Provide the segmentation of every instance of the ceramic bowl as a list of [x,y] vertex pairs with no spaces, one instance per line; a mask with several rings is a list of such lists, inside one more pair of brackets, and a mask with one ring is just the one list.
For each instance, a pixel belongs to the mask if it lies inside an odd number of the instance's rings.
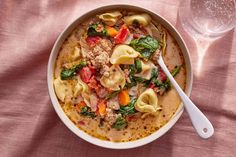
[[51,52],[48,64],[47,80],[49,93],[53,106],[56,112],[65,125],[74,133],[79,137],[91,143],[102,147],[114,149],[125,149],[132,148],[144,145],[149,143],[157,139],[170,130],[180,117],[183,112],[183,104],[179,105],[179,107],[174,115],[169,121],[169,122],[162,127],[158,130],[150,135],[144,138],[137,140],[129,142],[113,142],[101,140],[97,138],[91,136],[78,128],[74,124],[66,115],[62,109],[56,96],[53,85],[53,76],[54,68],[57,56],[61,46],[64,41],[68,36],[76,27],[80,23],[90,17],[102,12],[122,9],[122,10],[142,12],[148,13],[152,18],[154,20],[163,25],[176,40],[183,54],[186,66],[187,74],[187,78],[185,91],[187,95],[190,95],[191,90],[192,86],[192,78],[193,78],[190,58],[188,50],[182,38],[176,29],[165,19],[159,15],[153,12],[143,8],[135,6],[127,5],[110,5],[95,9],[86,13],[79,17],[65,28],[65,30],[60,34],[55,43]]

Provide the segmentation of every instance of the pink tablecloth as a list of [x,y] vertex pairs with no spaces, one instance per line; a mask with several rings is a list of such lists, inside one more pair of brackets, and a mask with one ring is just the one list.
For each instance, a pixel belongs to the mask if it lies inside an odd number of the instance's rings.
[[[155,156],[172,157],[170,156],[193,157],[219,156],[226,157],[235,156],[236,152],[235,145],[236,147],[236,90],[235,86],[236,78],[236,34],[232,31],[224,37],[211,44],[204,57],[196,49],[196,45],[186,33],[181,28],[177,18],[177,13],[179,2],[170,0],[148,1],[141,0],[131,1],[120,0],[116,1],[100,0],[95,1],[89,0],[85,1],[65,0],[23,0],[19,1],[7,0],[1,0],[0,3],[0,108],[0,157],[25,157],[30,156],[34,157],[61,156],[91,157],[101,156],[106,157],[110,156],[115,157],[135,156],[148,157]],[[111,150],[98,147],[86,142],[78,137],[68,130],[55,113],[50,101],[47,90],[46,77],[46,71],[48,58],[53,45],[59,33],[74,19],[87,11],[103,5],[113,4],[116,3],[125,3],[138,5],[150,9],[163,16],[173,24],[178,29],[185,39],[190,50],[194,72],[194,80],[191,98],[207,116],[211,121],[215,128],[215,133],[213,137],[207,140],[200,139],[195,132],[185,112],[175,126],[165,135],[150,144],[137,148],[129,150]]]

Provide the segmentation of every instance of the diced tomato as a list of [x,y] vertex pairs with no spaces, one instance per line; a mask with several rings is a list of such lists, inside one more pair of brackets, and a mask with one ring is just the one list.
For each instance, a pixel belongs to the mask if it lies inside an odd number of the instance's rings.
[[86,38],[86,43],[87,41],[88,45],[92,47],[99,43],[101,38],[98,36],[90,36]]
[[137,116],[133,115],[130,115],[125,118],[129,121],[134,121],[138,120]]
[[159,72],[160,78],[163,83],[167,78],[166,74],[164,73],[162,69],[160,69]]
[[83,82],[84,81],[86,83],[88,83],[91,78],[94,74],[95,72],[94,68],[89,67],[87,66],[88,67],[83,67],[80,71],[80,76]]
[[96,79],[95,76],[92,76],[88,82],[88,86],[92,89],[96,89],[95,90],[99,88],[100,86],[100,85]]
[[155,86],[154,82],[153,84],[152,82],[150,85],[149,83],[149,88],[152,88],[152,90]]
[[114,38],[116,44],[120,44],[124,42],[125,42],[126,38],[128,37],[129,31],[126,25],[125,24],[123,25],[122,26],[119,31],[118,33]]
[[138,34],[133,34],[133,38],[136,39],[137,39],[141,36]]
[[83,121],[78,121],[78,124],[81,125],[85,125],[85,122]]

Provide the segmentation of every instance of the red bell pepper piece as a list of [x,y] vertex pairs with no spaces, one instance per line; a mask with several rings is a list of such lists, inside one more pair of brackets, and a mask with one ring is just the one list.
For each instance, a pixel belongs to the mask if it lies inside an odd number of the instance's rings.
[[122,26],[118,33],[114,38],[116,44],[120,44],[125,42],[126,38],[128,37],[129,31],[126,25],[125,24],[123,25]]

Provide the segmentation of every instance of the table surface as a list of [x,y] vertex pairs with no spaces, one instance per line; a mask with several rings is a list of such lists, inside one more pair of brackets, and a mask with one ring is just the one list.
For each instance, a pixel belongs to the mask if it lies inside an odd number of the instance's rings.
[[84,1],[68,0],[37,0],[39,1],[29,0],[14,1],[12,0],[0,0],[0,7],[0,101],[0,151],[1,157],[24,157],[31,156],[35,157],[60,156],[92,157],[101,156],[106,157],[110,156],[117,157],[136,156],[147,157],[156,156],[169,157],[173,156],[192,157],[206,156],[223,157],[228,157],[236,155],[236,130],[236,90],[235,86],[236,78],[236,34],[233,30],[220,39],[214,41],[205,52],[197,50],[196,44],[182,28],[177,17],[179,1],[165,0],[138,0],[134,1],[130,0],[119,0],[119,3],[130,4],[134,4],[151,10],[163,16],[177,28],[185,40],[190,51],[194,74],[193,88],[191,98],[206,115],[213,124],[215,128],[215,133],[213,137],[207,140],[200,139],[196,134],[186,113],[185,112],[173,128],[165,135],[151,143],[138,148],[127,150],[111,150],[95,146],[79,138],[68,129],[66,127],[57,116],[51,104],[47,89],[46,72],[48,59],[53,45],[60,32],[71,22],[77,17],[86,12],[100,6],[117,3],[117,1],[102,0],[96,1],[88,0]]

